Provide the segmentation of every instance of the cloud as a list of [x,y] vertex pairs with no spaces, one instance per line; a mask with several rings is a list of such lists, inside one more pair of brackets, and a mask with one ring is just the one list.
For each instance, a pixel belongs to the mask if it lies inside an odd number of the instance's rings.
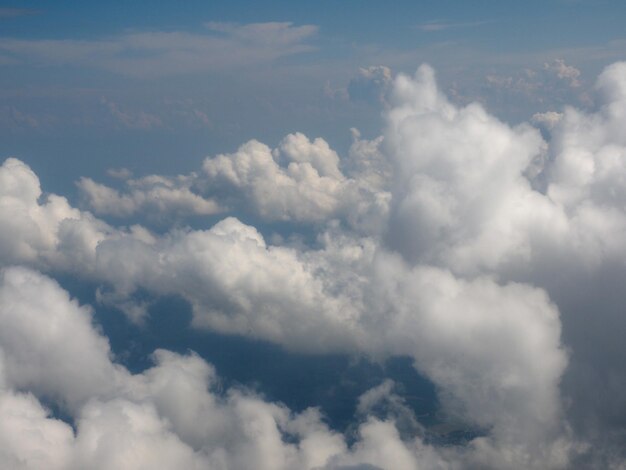
[[490,23],[487,21],[461,22],[453,22],[438,20],[434,20],[419,24],[416,26],[420,31],[429,33],[434,32],[442,31],[450,29],[464,28],[480,26]]
[[579,78],[581,74],[580,70],[570,65],[567,65],[563,59],[556,59],[551,63],[545,63],[543,68],[555,74],[560,79],[568,81],[570,87],[575,88],[581,85]]
[[557,232],[564,221],[560,211],[533,189],[523,173],[542,149],[543,141],[536,130],[526,125],[511,128],[490,115],[477,103],[457,110],[437,89],[432,69],[422,66],[413,80],[403,76],[398,78],[395,92],[396,106],[390,111],[387,144],[393,146],[397,177],[392,195],[392,211],[388,239],[389,244],[410,260],[446,266],[458,272],[473,272],[492,268],[516,256],[522,262],[527,256],[529,231],[538,226],[527,222],[529,216],[535,221],[541,220],[540,227],[554,227]]
[[594,103],[591,97],[584,87],[585,81],[582,77],[581,71],[572,65],[567,64],[563,58],[556,58],[549,62],[544,62],[542,68],[525,68],[517,73],[503,75],[495,73],[491,73],[486,76],[486,83],[493,96],[487,98],[492,100],[502,93],[507,93],[503,98],[509,101],[518,95],[528,102],[532,102],[543,107],[548,103],[553,107],[576,103],[589,108]]
[[240,147],[235,153],[206,158],[200,172],[172,177],[153,175],[137,179],[126,179],[126,189],[123,193],[87,178],[81,178],[77,184],[85,202],[95,213],[127,217],[145,211],[154,219],[180,218],[189,215],[207,215],[223,212],[225,208],[271,221],[289,221],[298,223],[319,224],[333,218],[346,220],[351,226],[366,230],[375,230],[378,221],[386,216],[389,195],[383,190],[386,180],[381,170],[384,166],[384,159],[377,148],[383,140],[366,141],[356,137],[351,150],[350,170],[354,173],[354,178],[344,175],[339,167],[339,156],[321,137],[311,140],[301,133],[286,135],[275,149],[255,140],[250,141]]
[[[286,219],[305,220],[325,219],[339,208],[341,196],[345,191],[344,177],[338,167],[339,158],[321,138],[311,143],[303,134],[294,134],[286,138],[275,152],[260,142],[251,141],[239,148],[235,154],[221,155],[205,160],[203,167],[207,185],[234,189],[236,194],[242,192],[245,196],[248,204],[252,204],[261,216],[276,220]],[[280,166],[276,160],[274,154],[284,157],[285,166]]]
[[[325,468],[345,468],[348,463],[365,469],[382,462],[395,468],[413,468],[439,460],[434,449],[417,439],[409,442],[402,441],[391,419],[383,420],[368,416],[359,427],[359,437],[353,446],[347,446],[346,437],[329,429],[317,409],[311,408],[296,414],[280,404],[267,402],[250,392],[234,388],[219,392],[219,379],[211,366],[194,354],[183,356],[164,350],[155,350],[153,367],[134,375],[110,361],[106,341],[91,325],[88,309],[77,304],[53,281],[35,272],[19,268],[4,269],[0,281],[0,311],[9,330],[0,339],[0,452],[4,463],[15,469],[47,468],[69,470],[87,467],[101,469],[179,468],[256,469],[277,470]],[[74,404],[70,409],[74,427],[50,416],[39,400],[41,391],[53,388],[63,382],[55,401]],[[33,383],[22,383],[9,369],[16,351],[23,351],[22,369],[48,367]],[[91,386],[88,395],[74,401],[76,388]],[[95,375],[112,381],[99,386],[90,379]],[[19,334],[23,342],[10,341],[10,333]],[[14,326],[25,313],[29,317],[18,328]],[[64,341],[49,340],[57,336],[71,338]],[[97,362],[89,361],[95,354],[102,354]],[[63,357],[66,348],[74,349],[71,355]],[[39,292],[36,301],[31,294],[33,288]],[[37,330],[48,330],[45,336]]]
[[[218,213],[222,211],[218,203],[211,199],[205,199],[191,191],[190,187],[193,180],[187,177],[169,178],[154,175],[136,179],[126,178],[125,183],[128,188],[128,194],[121,194],[116,190],[96,182],[89,178],[82,178],[76,183],[86,203],[97,214],[127,217],[140,213],[147,214],[148,218],[156,219],[188,215],[209,215]],[[128,176],[124,172],[121,176]]]
[[236,69],[261,65],[283,57],[312,50],[306,43],[317,31],[317,27],[310,25],[295,26],[291,22],[277,23],[230,24],[216,23],[207,24],[208,33],[164,32],[144,32],[128,33],[109,38],[91,40],[45,39],[28,40],[4,38],[0,46],[0,53],[5,59],[29,65],[63,66],[67,65],[92,67],[134,77],[143,78],[184,74],[214,70]]
[[[623,317],[626,235],[624,175],[626,96],[626,64],[608,66],[596,82],[599,104],[592,112],[566,107],[545,138],[529,124],[509,126],[475,103],[460,107],[452,104],[438,88],[432,68],[422,65],[414,76],[395,77],[383,137],[363,141],[356,130],[349,155],[342,161],[324,140],[291,133],[274,149],[253,140],[233,152],[205,159],[201,172],[177,178],[154,176],[130,181],[127,192],[117,192],[86,179],[82,184],[112,207],[136,204],[133,189],[143,192],[157,184],[214,199],[219,205],[257,216],[270,227],[275,220],[309,228],[315,241],[297,244],[274,238],[230,215],[206,230],[175,229],[157,236],[138,226],[113,228],[55,195],[43,196],[37,176],[22,162],[10,158],[0,168],[0,217],[8,222],[0,228],[0,264],[19,263],[51,272],[72,272],[100,283],[100,298],[141,315],[139,296],[179,295],[191,304],[195,327],[267,340],[293,351],[315,354],[338,352],[373,357],[407,356],[437,387],[444,417],[476,432],[465,442],[450,446],[429,445],[419,426],[399,423],[402,405],[387,382],[362,397],[356,444],[327,428],[314,410],[298,414],[237,389],[220,396],[211,389],[213,370],[197,357],[157,353],[155,367],[134,376],[111,362],[106,343],[73,317],[86,316],[85,308],[64,306],[88,348],[98,352],[84,359],[110,379],[107,387],[69,387],[76,377],[68,372],[64,382],[34,366],[28,376],[28,348],[61,364],[68,354],[63,334],[38,333],[33,319],[20,324],[19,309],[5,309],[7,329],[0,337],[8,394],[49,394],[76,412],[79,444],[82,430],[124,427],[129,434],[118,443],[105,433],[101,441],[127,459],[129,442],[143,449],[162,442],[163,462],[246,468],[254,461],[258,468],[349,468],[386,467],[393,457],[394,468],[569,468],[589,462],[599,466],[620,461],[626,408],[622,392]],[[5,305],[22,305],[31,312],[47,308],[61,321],[66,317],[47,304],[68,301],[42,276],[19,268],[5,271]],[[89,446],[85,440],[84,460],[105,451]],[[46,420],[32,401],[33,420]],[[44,294],[40,303],[28,286]],[[29,341],[12,343],[12,338],[27,336]],[[99,460],[120,466],[119,460]]]
[[532,122],[541,126],[545,126],[549,130],[555,127],[562,118],[564,114],[553,111],[549,111],[544,113],[537,113],[532,116]]
[[390,68],[383,66],[371,66],[367,68],[360,68],[358,76],[350,80],[347,89],[348,95],[351,100],[357,102],[361,101],[371,103],[375,105],[379,105],[385,102],[386,96],[392,84],[392,74]]
[[[232,36],[247,42],[252,43],[260,42],[266,45],[276,47],[293,47],[301,41],[305,40],[316,33],[318,28],[312,25],[295,26],[290,22],[274,22],[243,24],[231,23],[209,22],[204,25],[211,31],[222,33],[228,36]],[[307,51],[308,47],[296,46],[291,52]]]
[[[489,279],[463,281],[440,269],[423,266],[412,267],[369,241],[328,234],[322,250],[299,253],[289,248],[269,246],[254,228],[231,218],[218,223],[209,231],[175,232],[161,239],[140,239],[136,233],[115,233],[100,240],[91,256],[93,274],[115,289],[114,294],[123,299],[139,288],[160,294],[174,293],[185,297],[194,309],[194,325],[226,333],[236,333],[269,340],[293,350],[307,352],[362,352],[376,356],[411,355],[419,368],[440,386],[449,412],[472,424],[494,429],[493,437],[483,443],[495,454],[520,440],[529,448],[521,458],[525,465],[534,466],[532,455],[544,462],[551,447],[551,435],[559,429],[560,412],[557,384],[566,362],[560,347],[558,315],[540,291],[524,286],[501,286]],[[471,329],[481,340],[458,341],[465,329]],[[505,343],[510,351],[505,355],[492,355]],[[480,375],[481,385],[467,387]],[[526,327],[530,333],[519,335]]]
[[102,105],[105,106],[112,116],[123,128],[134,129],[148,130],[156,128],[163,127],[163,122],[159,117],[143,111],[136,113],[130,113],[121,109],[118,104],[107,100],[103,97],[101,100]]

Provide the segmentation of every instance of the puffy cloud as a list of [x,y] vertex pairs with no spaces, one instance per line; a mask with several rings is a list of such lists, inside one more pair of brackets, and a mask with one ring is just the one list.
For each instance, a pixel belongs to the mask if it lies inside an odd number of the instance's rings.
[[[7,317],[28,316],[20,331],[8,324],[14,335],[21,332],[24,342],[19,347],[26,353],[21,366],[27,369],[42,367],[42,350],[54,358],[47,365],[49,373],[40,375],[37,381],[45,389],[56,386],[58,373],[67,381],[61,394],[72,396],[72,388],[91,387],[88,394],[71,410],[75,431],[66,423],[51,417],[34,394],[14,389],[30,390],[32,383],[21,383],[9,369],[17,346],[6,339],[9,335],[0,337],[0,367],[0,387],[0,451],[4,468],[23,469],[46,467],[61,470],[70,470],[88,467],[101,469],[192,468],[288,470],[322,468],[340,468],[340,462],[369,466],[383,462],[396,468],[415,468],[436,457],[435,451],[417,439],[411,444],[404,444],[391,420],[368,419],[359,427],[360,438],[353,447],[348,447],[344,436],[330,430],[323,422],[319,411],[313,408],[295,414],[282,405],[267,402],[249,392],[233,389],[219,393],[218,379],[212,367],[195,355],[182,356],[163,350],[154,352],[155,365],[141,374],[133,375],[111,362],[105,353],[99,361],[75,362],[108,351],[104,340],[90,324],[88,309],[77,304],[53,281],[35,272],[19,268],[4,269],[0,286],[3,301],[0,305],[4,325]],[[116,388],[98,386],[91,375],[66,375],[67,366],[76,367],[79,373],[109,375],[114,370],[120,375]],[[39,334],[38,329],[54,330],[51,336],[57,334],[71,336],[72,340],[55,341]],[[46,302],[33,302],[31,291],[39,287]],[[74,354],[68,356],[62,351],[71,348]]]
[[[352,446],[325,426],[314,410],[299,414],[236,389],[223,396],[213,392],[214,371],[197,357],[158,352],[154,368],[134,376],[111,364],[106,344],[86,326],[74,334],[86,338],[83,346],[100,352],[84,359],[110,378],[111,387],[68,389],[45,371],[22,366],[29,358],[10,338],[21,335],[51,346],[36,350],[38,355],[65,358],[63,335],[37,334],[6,312],[7,337],[0,335],[8,384],[74,404],[79,443],[81,429],[103,429],[129,422],[125,442],[99,440],[125,457],[127,440],[144,449],[162,442],[163,461],[208,462],[216,468],[265,468],[385,468],[393,455],[394,468],[566,468],[584,461],[618,463],[624,411],[620,357],[623,295],[618,285],[626,278],[623,262],[626,220],[623,209],[625,66],[617,63],[602,74],[596,88],[604,101],[595,113],[566,108],[545,142],[538,131],[526,124],[514,128],[489,115],[478,103],[457,108],[438,90],[433,71],[425,65],[413,77],[397,76],[384,137],[368,141],[356,136],[345,167],[325,141],[293,133],[273,149],[253,140],[234,153],[208,158],[193,184],[181,179],[197,195],[219,195],[219,203],[272,220],[309,223],[318,236],[314,245],[284,246],[269,243],[259,230],[229,216],[208,230],[179,229],[158,237],[140,228],[114,230],[54,195],[42,199],[38,179],[26,165],[12,158],[0,168],[0,212],[8,224],[0,228],[1,262],[80,270],[104,284],[100,296],[131,306],[135,291],[183,296],[193,307],[195,326],[265,339],[293,350],[311,352],[351,352],[379,358],[405,354],[437,385],[444,415],[477,431],[466,443],[444,448],[427,444],[418,425],[408,437],[393,411],[401,408],[387,383],[362,398],[358,441]],[[9,270],[3,298],[41,310],[41,304],[14,297],[20,274],[45,293],[58,289],[21,270]],[[599,385],[606,392],[604,404],[590,395]],[[594,444],[584,457],[577,456],[585,439]],[[350,218],[355,206],[367,230]],[[103,450],[83,443],[87,457]],[[382,399],[387,415],[375,414]],[[122,202],[130,193],[112,193]],[[74,316],[87,313],[74,305]],[[50,420],[39,412],[33,420]],[[611,407],[615,424],[608,424]]]
[[34,272],[21,268],[14,268],[3,271],[0,286],[0,321],[1,325],[0,342],[3,353],[4,372],[7,381],[15,386],[36,392],[40,396],[46,396],[71,409],[82,405],[97,392],[104,393],[114,387],[120,371],[111,364],[108,341],[93,331],[89,309],[79,306],[53,281]]
[[97,249],[98,269],[120,294],[131,293],[138,288],[146,288],[155,293],[175,293],[187,299],[194,306],[194,324],[223,332],[249,335],[278,342],[299,349],[320,351],[326,348],[346,350],[351,348],[356,333],[349,333],[354,326],[351,320],[355,313],[347,298],[327,296],[323,283],[306,264],[301,261],[293,249],[268,245],[257,230],[233,218],[226,218],[207,231],[177,232],[153,245],[128,237],[103,241]]
[[543,141],[537,131],[524,124],[513,129],[491,116],[477,103],[460,109],[449,103],[437,88],[432,69],[423,65],[413,80],[399,76],[395,92],[396,106],[389,112],[389,127],[386,141],[393,149],[396,177],[392,194],[392,212],[388,235],[389,244],[411,261],[440,264],[462,273],[496,267],[513,259],[523,261],[531,255],[528,241],[533,231],[551,229],[563,232],[566,222],[562,213],[542,195],[533,190],[524,173],[534,160],[543,150]]
[[[448,272],[430,267],[407,268],[399,258],[379,256],[379,285],[384,286],[382,292],[375,292],[369,301],[386,297],[394,307],[395,315],[378,328],[384,332],[381,339],[386,348],[394,347],[396,354],[409,354],[415,359],[417,368],[422,371],[441,388],[440,398],[447,413],[482,429],[489,429],[489,439],[479,438],[473,444],[485,441],[501,450],[517,448],[519,460],[511,465],[529,468],[555,465],[549,456],[555,446],[562,445],[562,413],[558,385],[567,363],[566,355],[560,345],[560,325],[558,311],[541,290],[520,284],[500,285],[485,277],[467,281],[456,278]],[[490,466],[503,468],[503,462]]]
[[124,217],[144,213],[153,219],[169,220],[190,215],[208,215],[229,210],[252,215],[268,221],[288,221],[297,223],[322,224],[333,218],[345,220],[352,227],[367,233],[378,231],[388,211],[389,193],[385,190],[389,172],[379,171],[386,166],[379,150],[382,138],[367,141],[356,138],[350,150],[351,169],[354,173],[353,177],[345,176],[339,168],[340,158],[321,137],[311,140],[299,132],[286,136],[274,150],[256,140],[249,141],[232,154],[222,154],[205,160],[200,174],[193,173],[173,178],[155,175],[134,179],[127,179],[125,193],[98,183],[89,178],[81,178],[78,183],[85,202],[96,213]]
[[[560,412],[556,386],[565,363],[559,344],[558,318],[545,297],[526,288],[501,286],[490,280],[464,282],[437,268],[406,266],[403,261],[380,250],[374,240],[355,241],[352,236],[328,233],[322,250],[299,253],[291,248],[268,246],[259,231],[230,217],[207,231],[174,232],[163,238],[142,237],[137,233],[117,233],[99,241],[93,252],[93,274],[113,286],[120,299],[140,288],[157,294],[172,293],[181,295],[193,305],[195,325],[223,332],[256,336],[302,352],[343,351],[364,352],[378,356],[402,354],[413,356],[417,366],[440,386],[450,413],[456,413],[471,424],[495,429],[491,446],[507,446],[519,439],[528,451],[542,456],[541,447],[532,443],[529,435],[549,439],[552,428],[559,426]],[[493,351],[503,347],[504,337],[510,354],[494,356]],[[464,343],[459,338],[468,327],[475,334]],[[518,336],[522,325],[529,329],[528,342]],[[480,388],[472,384],[475,376],[482,376]],[[52,388],[52,392],[68,397],[69,392]],[[104,377],[119,377],[120,372],[109,371]],[[106,367],[94,368],[91,373],[102,372]],[[71,396],[71,401],[80,403],[82,399]],[[524,464],[531,466],[532,461],[525,457]],[[394,441],[394,433],[383,436]],[[481,337],[478,346],[473,337]],[[503,312],[494,307],[503,305]],[[47,381],[42,386],[53,386]]]
[[2,468],[11,469],[30,469],[49,468],[53,470],[60,470],[67,469],[71,456],[71,445],[74,438],[72,428],[67,424],[59,420],[50,419],[47,412],[33,395],[26,393],[17,393],[12,391],[2,390],[0,394],[0,456]]
[[128,194],[121,194],[117,190],[96,182],[89,178],[81,178],[77,184],[86,203],[97,214],[125,217],[137,214],[147,214],[148,218],[163,218],[188,215],[210,215],[222,211],[219,206],[213,199],[206,199],[192,192],[190,188],[193,182],[193,177],[168,178],[156,175],[152,175],[138,179],[127,179],[125,182],[128,187]]
[[0,218],[4,221],[0,233],[0,263],[45,262],[55,263],[60,262],[59,253],[65,246],[72,251],[72,256],[80,259],[93,252],[97,243],[110,229],[103,223],[94,219],[88,213],[82,213],[69,205],[65,198],[52,194],[43,197],[37,175],[26,165],[17,159],[9,158],[0,167]]
[[539,125],[544,126],[550,131],[562,118],[564,114],[553,111],[549,111],[544,113],[535,113],[532,117],[532,122]]
[[[337,166],[338,157],[321,138],[311,143],[303,134],[295,134],[284,139],[279,149],[273,153],[269,147],[257,141],[251,141],[240,147],[236,153],[228,155],[221,155],[205,160],[203,169],[207,177],[206,184],[236,190],[235,194],[240,193],[244,194],[246,204],[251,204],[262,217],[276,220],[319,221],[325,220],[338,210],[345,189],[344,178]],[[282,156],[285,160],[286,166],[280,166],[273,155]]]

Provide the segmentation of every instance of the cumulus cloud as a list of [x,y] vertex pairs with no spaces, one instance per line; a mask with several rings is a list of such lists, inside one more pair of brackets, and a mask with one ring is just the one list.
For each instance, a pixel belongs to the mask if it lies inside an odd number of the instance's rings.
[[[211,199],[206,199],[190,190],[193,183],[193,176],[185,177],[169,178],[156,175],[152,175],[137,179],[125,179],[125,184],[128,192],[122,194],[118,191],[105,185],[100,184],[89,178],[82,178],[76,183],[86,204],[97,214],[121,217],[128,217],[139,213],[146,214],[148,218],[156,219],[189,215],[211,215],[222,211],[218,203]],[[119,176],[125,177],[126,173]]]
[[17,159],[9,158],[0,167],[0,216],[4,222],[0,235],[0,259],[3,264],[30,262],[50,265],[61,264],[70,260],[61,256],[70,252],[77,262],[85,261],[93,255],[97,243],[114,230],[102,222],[95,219],[88,213],[83,213],[70,206],[65,198],[52,194],[44,196],[37,177],[27,165]]
[[[143,211],[152,200],[147,195],[155,185],[167,187],[173,200],[182,200],[181,190],[229,209],[259,216],[265,222],[307,223],[316,236],[315,243],[290,246],[269,242],[259,229],[228,216],[207,230],[177,229],[158,236],[140,227],[114,229],[55,195],[43,197],[36,175],[22,162],[10,158],[0,168],[0,214],[7,223],[0,228],[0,259],[3,265],[14,263],[86,274],[101,283],[101,296],[131,311],[136,292],[180,295],[192,305],[194,326],[259,338],[302,353],[346,352],[380,358],[398,355],[411,356],[416,368],[436,384],[445,417],[477,431],[466,443],[445,447],[429,445],[419,425],[401,426],[397,409],[405,410],[387,383],[363,396],[358,409],[362,416],[355,445],[327,427],[314,409],[298,414],[237,389],[220,396],[210,388],[216,379],[211,367],[197,357],[158,352],[155,367],[135,376],[111,362],[106,341],[90,330],[87,310],[68,301],[49,280],[24,269],[7,269],[0,301],[35,312],[44,308],[27,293],[31,284],[65,308],[50,309],[57,320],[75,322],[76,347],[94,349],[79,368],[91,366],[94,385],[108,376],[107,386],[66,387],[76,376],[47,374],[41,369],[27,367],[31,348],[44,368],[75,354],[59,335],[20,323],[19,309],[5,308],[6,333],[0,334],[6,392],[29,409],[33,420],[56,430],[58,442],[66,440],[62,423],[52,421],[29,393],[52,397],[73,411],[78,431],[61,461],[84,462],[108,448],[117,450],[117,457],[99,456],[104,465],[134,465],[127,443],[146,450],[158,442],[162,461],[227,468],[298,468],[385,468],[393,460],[393,468],[565,468],[589,461],[598,466],[619,463],[626,404],[621,396],[621,364],[610,356],[622,353],[623,295],[619,285],[626,278],[624,188],[626,64],[609,66],[596,82],[601,105],[593,112],[567,108],[552,124],[548,142],[529,123],[513,127],[492,116],[480,104],[456,107],[439,91],[432,68],[422,65],[413,78],[401,74],[395,79],[383,137],[365,141],[355,130],[353,147],[343,162],[324,140],[291,133],[274,149],[253,140],[231,153],[205,159],[200,173],[177,178],[151,177],[129,181],[126,193],[84,179],[79,184],[110,210]],[[123,425],[127,435],[118,441],[105,431]],[[598,385],[606,390],[604,402],[590,396]],[[608,407],[620,416],[608,425]],[[27,335],[29,342],[13,342],[12,338]]]
[[[527,455],[538,455],[545,462],[544,446],[551,450],[551,432],[559,428],[560,418],[557,385],[566,361],[559,344],[558,316],[545,297],[527,287],[501,286],[489,279],[461,281],[440,268],[412,267],[380,247],[371,239],[328,233],[322,249],[299,253],[291,248],[268,245],[258,231],[230,217],[207,231],[178,231],[161,238],[144,236],[138,231],[109,233],[95,245],[89,272],[109,285],[121,299],[140,288],[158,294],[180,294],[192,304],[195,325],[222,332],[249,335],[275,342],[290,349],[307,352],[359,352],[384,357],[397,354],[413,356],[418,367],[440,386],[449,412],[474,425],[495,430],[483,445],[497,455],[500,448],[523,443],[525,450],[519,461],[531,467],[536,462]],[[475,336],[462,343],[458,336],[469,327]],[[494,356],[504,341],[510,354]],[[522,325],[529,329],[528,340],[519,335]],[[468,387],[480,375],[480,384]],[[478,349],[474,337],[481,337]]]
[[530,255],[529,231],[551,228],[557,232],[564,223],[563,216],[549,200],[533,190],[524,173],[542,149],[544,143],[539,133],[527,124],[512,128],[491,116],[477,103],[460,109],[453,106],[437,88],[431,68],[421,67],[414,80],[402,76],[398,79],[395,94],[397,106],[389,113],[388,144],[393,146],[396,169],[396,178],[392,195],[392,212],[388,236],[389,245],[414,262],[433,263],[449,267],[458,272],[470,272],[482,269],[491,269],[514,258],[522,262]]
[[[392,419],[367,418],[359,428],[359,437],[353,446],[348,446],[345,436],[330,430],[314,407],[295,414],[281,404],[269,403],[248,391],[235,389],[219,392],[219,379],[211,366],[194,354],[183,356],[164,350],[155,351],[155,365],[135,376],[111,361],[105,339],[91,326],[88,309],[77,304],[52,279],[22,268],[3,269],[0,284],[0,311],[9,331],[0,340],[0,450],[4,468],[23,469],[47,468],[69,470],[88,467],[97,469],[190,468],[293,470],[318,468],[335,469],[354,466],[392,465],[396,468],[413,468],[439,460],[435,451],[417,438],[409,443],[401,439]],[[72,402],[71,416],[75,430],[67,423],[52,417],[39,401],[40,391],[57,387],[61,375],[65,382],[54,399],[61,403]],[[38,375],[34,383],[24,383],[10,371],[12,358],[19,349],[24,352],[21,368],[41,368],[40,359],[49,360],[47,373]],[[112,384],[99,384],[90,380],[93,374],[113,380]],[[76,388],[92,387],[87,394],[74,401]],[[22,345],[7,341],[11,333],[22,337]],[[24,315],[30,320],[16,327],[14,323]],[[30,292],[38,288],[40,299],[34,301]],[[40,329],[53,330],[47,336],[41,335]],[[72,348],[73,355],[63,356],[66,348]],[[66,341],[50,340],[58,335]],[[67,376],[67,368],[76,370]],[[46,353],[57,357],[45,359]]]
[[[285,138],[275,152],[265,145],[255,141],[251,141],[241,147],[234,154],[222,155],[205,160],[203,170],[207,178],[207,184],[235,189],[235,194],[242,193],[246,196],[245,204],[252,204],[261,216],[276,220],[324,220],[336,211],[341,203],[341,196],[346,190],[344,183],[345,179],[338,167],[339,160],[337,154],[329,148],[327,143],[321,139],[311,142],[303,134],[294,134]],[[276,157],[282,157],[286,163],[283,167],[276,161]]]
[[150,214],[152,218],[179,218],[189,215],[211,215],[228,209],[270,221],[289,221],[299,223],[321,224],[331,219],[342,219],[352,226],[365,230],[377,230],[375,226],[386,216],[389,196],[385,189],[390,171],[381,171],[384,167],[384,158],[379,150],[382,138],[371,141],[360,139],[357,135],[350,151],[350,164],[354,177],[344,175],[339,166],[339,155],[321,137],[311,140],[302,133],[286,135],[275,149],[255,140],[249,141],[232,154],[223,154],[205,159],[201,172],[173,177],[154,175],[125,181],[127,188],[123,193],[87,178],[80,178],[78,185],[85,202],[95,213],[126,217],[143,212]]

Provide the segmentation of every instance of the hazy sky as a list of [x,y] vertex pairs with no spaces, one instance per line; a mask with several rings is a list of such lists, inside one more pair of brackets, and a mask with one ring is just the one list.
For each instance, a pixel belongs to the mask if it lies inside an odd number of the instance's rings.
[[183,2],[19,2],[0,5],[0,469],[42,469],[372,470],[377,469],[623,469],[626,464],[626,342],[626,132],[626,3],[617,1],[434,1],[325,0],[314,2],[273,1]]
[[442,87],[457,102],[481,101],[502,118],[515,122],[526,120],[535,113],[559,109],[567,102],[581,104],[576,91],[559,86],[568,80],[546,70],[557,58],[581,71],[580,81],[588,85],[605,64],[621,57],[626,6],[620,1],[456,1],[386,2],[363,0],[313,2],[183,2],[22,2],[1,7],[0,82],[2,97],[0,117],[4,156],[23,155],[57,191],[79,176],[100,174],[109,166],[125,165],[137,171],[186,171],[207,154],[231,150],[244,141],[254,137],[275,144],[285,133],[299,131],[322,137],[344,152],[350,143],[350,127],[357,127],[367,136],[374,137],[381,127],[379,100],[374,92],[351,96],[347,91],[351,80],[358,79],[360,67],[388,66],[392,73],[411,73],[424,61],[436,67]]

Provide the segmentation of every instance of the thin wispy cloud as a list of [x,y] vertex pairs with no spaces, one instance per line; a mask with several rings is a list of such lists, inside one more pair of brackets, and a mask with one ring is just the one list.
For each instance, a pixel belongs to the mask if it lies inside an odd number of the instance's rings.
[[95,40],[57,39],[38,39],[28,40],[5,38],[0,43],[0,61],[29,65],[65,65],[94,67],[125,75],[140,77],[156,77],[214,70],[242,68],[267,64],[279,58],[313,50],[313,46],[307,42],[318,32],[315,25],[294,25],[288,22],[271,22],[247,24],[219,23],[207,23],[207,33],[192,33],[179,31],[169,32],[158,31],[130,33]]
[[434,20],[426,22],[416,25],[417,29],[423,32],[435,32],[453,29],[472,28],[481,26],[494,22],[488,20],[469,22],[454,22],[443,20]]

